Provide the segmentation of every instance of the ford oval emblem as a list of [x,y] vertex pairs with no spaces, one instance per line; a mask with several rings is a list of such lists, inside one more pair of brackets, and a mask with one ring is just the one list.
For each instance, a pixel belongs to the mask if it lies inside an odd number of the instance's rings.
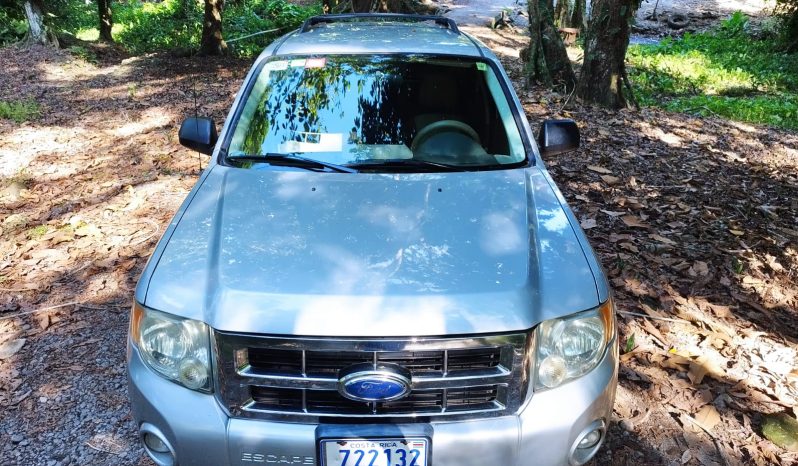
[[339,374],[338,390],[341,395],[351,400],[369,402],[390,401],[402,398],[410,392],[411,382],[409,371],[397,365],[389,364],[380,364],[376,366],[367,363],[365,364],[357,364],[344,369]]

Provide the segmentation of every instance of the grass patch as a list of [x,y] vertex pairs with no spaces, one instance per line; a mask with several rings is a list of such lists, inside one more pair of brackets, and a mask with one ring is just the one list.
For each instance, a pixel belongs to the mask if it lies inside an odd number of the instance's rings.
[[747,17],[737,11],[714,32],[701,34],[685,34],[683,38],[675,40],[667,39],[656,45],[631,45],[627,57],[630,64],[629,74],[642,105],[663,107],[669,110],[720,116],[735,120],[798,129],[798,54],[781,53],[772,40],[756,40],[747,33]]
[[37,102],[31,99],[19,101],[4,101],[0,100],[0,119],[6,119],[14,121],[16,123],[20,123],[34,119],[40,116],[40,107]]
[[68,50],[70,54],[89,63],[97,64],[98,60],[96,54],[92,51],[85,47],[78,45],[72,45]]

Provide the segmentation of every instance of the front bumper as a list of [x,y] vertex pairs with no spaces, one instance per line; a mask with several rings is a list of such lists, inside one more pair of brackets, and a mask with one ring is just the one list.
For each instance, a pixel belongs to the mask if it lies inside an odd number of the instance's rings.
[[261,464],[318,465],[318,439],[324,437],[380,437],[425,436],[431,439],[430,466],[527,466],[568,465],[575,444],[583,432],[598,421],[605,423],[609,420],[614,400],[618,365],[617,344],[613,341],[607,354],[597,368],[587,375],[555,389],[534,394],[517,415],[462,421],[437,421],[429,423],[336,425],[304,424],[230,418],[214,396],[188,390],[160,377],[145,366],[136,348],[128,344],[129,391],[134,416],[138,426],[155,427],[171,446],[179,465],[246,466]]

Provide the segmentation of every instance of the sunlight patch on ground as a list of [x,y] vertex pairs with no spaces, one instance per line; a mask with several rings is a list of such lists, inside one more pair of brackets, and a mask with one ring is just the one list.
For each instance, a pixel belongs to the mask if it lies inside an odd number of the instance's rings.
[[162,107],[153,107],[143,112],[139,120],[121,126],[113,130],[112,134],[117,137],[128,137],[136,134],[145,133],[154,129],[164,127],[172,124],[174,120],[172,113]]
[[756,133],[759,131],[756,127],[749,124],[734,121],[730,120],[729,122],[730,126],[732,126],[742,131],[749,133]]
[[497,55],[519,59],[520,50],[519,43],[515,37],[512,39],[503,37],[501,31],[498,32],[494,30],[480,26],[460,26],[460,29],[475,37],[484,43],[488,44],[493,52]]
[[3,136],[0,142],[0,176],[6,177],[11,176],[28,166],[36,155],[47,152],[74,153],[80,148],[84,146],[82,139],[87,132],[81,128],[70,128],[65,132],[65,128],[55,127],[21,127]]
[[679,147],[683,145],[684,140],[680,137],[673,133],[663,131],[661,128],[653,127],[645,122],[640,125],[641,132],[648,137],[655,140],[661,141],[673,147]]

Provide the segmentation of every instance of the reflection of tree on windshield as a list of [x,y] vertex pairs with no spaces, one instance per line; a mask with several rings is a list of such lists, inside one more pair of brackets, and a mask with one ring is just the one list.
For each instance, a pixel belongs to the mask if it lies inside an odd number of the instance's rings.
[[277,146],[286,141],[304,141],[308,133],[340,133],[349,144],[400,144],[410,142],[414,129],[402,121],[401,105],[409,99],[407,87],[403,86],[402,73],[397,64],[384,59],[357,60],[328,57],[325,66],[319,68],[289,67],[284,70],[271,70],[268,83],[262,96],[255,96],[259,101],[244,140],[242,149],[247,153],[254,154],[276,151]]

